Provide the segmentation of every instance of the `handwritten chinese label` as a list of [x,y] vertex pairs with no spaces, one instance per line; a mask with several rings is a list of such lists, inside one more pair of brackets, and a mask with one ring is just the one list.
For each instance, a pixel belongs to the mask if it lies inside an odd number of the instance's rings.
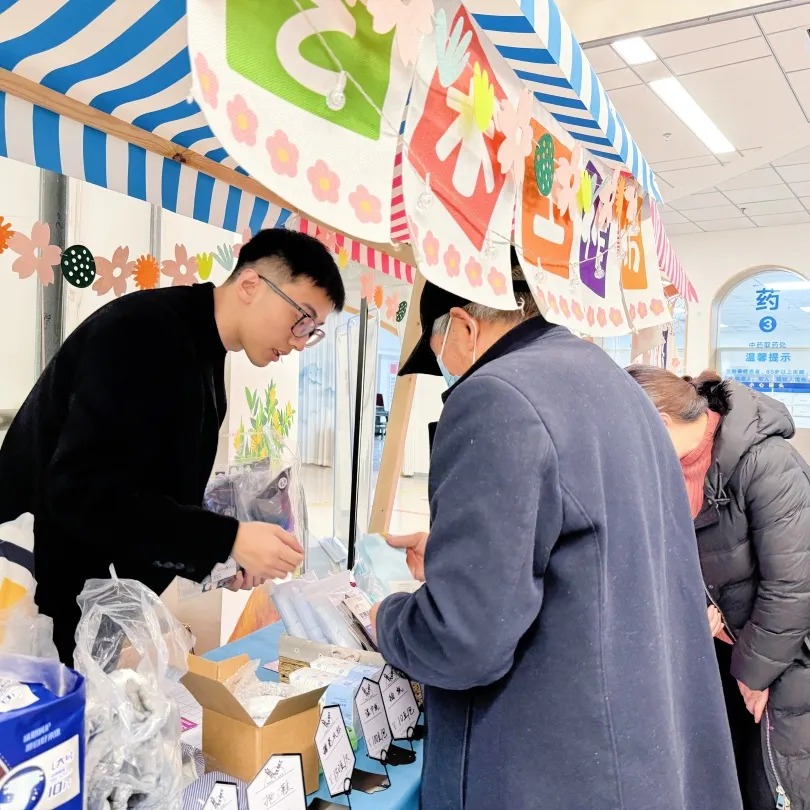
[[247,788],[248,806],[249,810],[306,810],[306,794],[304,782],[302,758],[299,753],[289,755],[275,755],[270,758]]
[[379,683],[366,678],[361,683],[355,698],[356,705],[367,747],[369,757],[374,760],[384,761],[392,742],[392,734],[386,712],[381,688]]
[[236,785],[219,782],[216,782],[202,810],[238,810],[238,794]]
[[384,668],[381,678],[380,684],[383,694],[385,709],[392,732],[394,740],[401,740],[410,739],[419,719],[419,709],[411,683],[402,673],[388,665]]
[[779,308],[780,297],[776,290],[767,288],[763,288],[756,291],[756,311],[777,311]]
[[350,742],[340,706],[327,706],[322,709],[315,741],[321,765],[331,797],[350,793],[352,776],[355,764],[355,755]]

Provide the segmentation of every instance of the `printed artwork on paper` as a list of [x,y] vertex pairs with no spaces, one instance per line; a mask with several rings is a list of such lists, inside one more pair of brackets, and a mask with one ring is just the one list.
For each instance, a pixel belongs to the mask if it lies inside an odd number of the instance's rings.
[[379,33],[366,3],[355,0],[225,0],[216,4],[203,0],[189,0],[188,13],[194,94],[213,131],[228,153],[247,171],[294,206],[334,227],[370,241],[389,242],[391,226],[391,192],[398,135],[412,75],[395,50],[396,30]]
[[480,36],[465,8],[456,2],[441,0],[435,4],[447,22],[438,26],[440,37],[452,30],[453,41],[466,42],[465,58],[454,60],[451,71],[443,49],[451,46],[443,41],[438,49],[445,56],[439,61],[435,34],[424,39],[406,121],[405,140],[409,144],[403,163],[403,187],[412,240],[420,269],[429,280],[468,299],[501,309],[516,308],[511,282],[510,245],[516,186],[513,172],[503,172],[497,155],[505,139],[497,124],[497,117],[503,104],[513,111],[518,105],[521,83],[486,39]]

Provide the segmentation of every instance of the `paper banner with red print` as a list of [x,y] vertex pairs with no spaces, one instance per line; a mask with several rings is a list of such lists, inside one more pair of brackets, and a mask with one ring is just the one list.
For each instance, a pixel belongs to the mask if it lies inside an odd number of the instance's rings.
[[630,223],[619,235],[618,250],[621,269],[621,284],[628,317],[632,328],[639,329],[655,325],[661,325],[671,322],[672,316],[667,305],[657,257],[656,245],[649,201],[645,201],[641,210],[640,218]]
[[414,250],[419,268],[428,280],[467,299],[499,309],[516,309],[510,274],[510,245],[516,189],[513,173],[503,174],[497,155],[504,138],[494,124],[500,103],[507,99],[516,107],[522,85],[485,37],[481,35],[464,8],[452,0],[438,0],[436,10],[445,12],[451,29],[460,23],[465,34],[470,33],[469,58],[455,81],[445,87],[439,75],[435,34],[423,40],[406,121],[405,140],[408,145],[402,166],[404,198]]
[[414,276],[414,268],[405,262],[394,258],[380,251],[318,225],[302,216],[299,220],[298,230],[317,238],[331,250],[337,256],[338,266],[343,270],[349,260],[357,262],[371,269],[376,269],[401,281],[413,284]]
[[296,208],[343,231],[370,241],[389,242],[391,233],[391,192],[399,132],[414,68],[406,68],[395,51],[395,30],[380,34],[366,2],[300,2],[296,0],[275,0],[271,3],[247,3],[242,0],[188,0],[188,24],[194,95],[222,146],[249,173]]

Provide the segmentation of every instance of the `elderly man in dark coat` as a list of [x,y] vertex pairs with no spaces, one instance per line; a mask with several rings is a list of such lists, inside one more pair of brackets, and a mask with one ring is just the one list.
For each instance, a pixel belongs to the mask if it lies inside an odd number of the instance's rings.
[[422,790],[423,810],[553,809],[558,810],[740,810],[741,803],[688,501],[678,460],[657,412],[639,388],[602,350],[541,318],[524,283],[517,283],[520,312],[499,312],[459,299],[427,284],[421,303],[423,337],[401,373],[442,373],[452,382],[433,443],[430,475],[431,537],[407,541],[410,567],[426,581],[416,593],[392,595],[373,610],[380,648],[387,660],[424,686],[428,730]]

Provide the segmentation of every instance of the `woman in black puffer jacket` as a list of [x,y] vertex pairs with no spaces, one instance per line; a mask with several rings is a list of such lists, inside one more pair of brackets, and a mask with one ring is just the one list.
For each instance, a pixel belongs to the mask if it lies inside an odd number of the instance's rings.
[[637,366],[627,369],[649,395],[663,417],[681,461],[690,497],[717,650],[743,793],[751,810],[810,810],[810,509],[810,468],[788,442],[795,432],[791,417],[782,403],[706,372],[697,380],[681,379],[663,369]]

